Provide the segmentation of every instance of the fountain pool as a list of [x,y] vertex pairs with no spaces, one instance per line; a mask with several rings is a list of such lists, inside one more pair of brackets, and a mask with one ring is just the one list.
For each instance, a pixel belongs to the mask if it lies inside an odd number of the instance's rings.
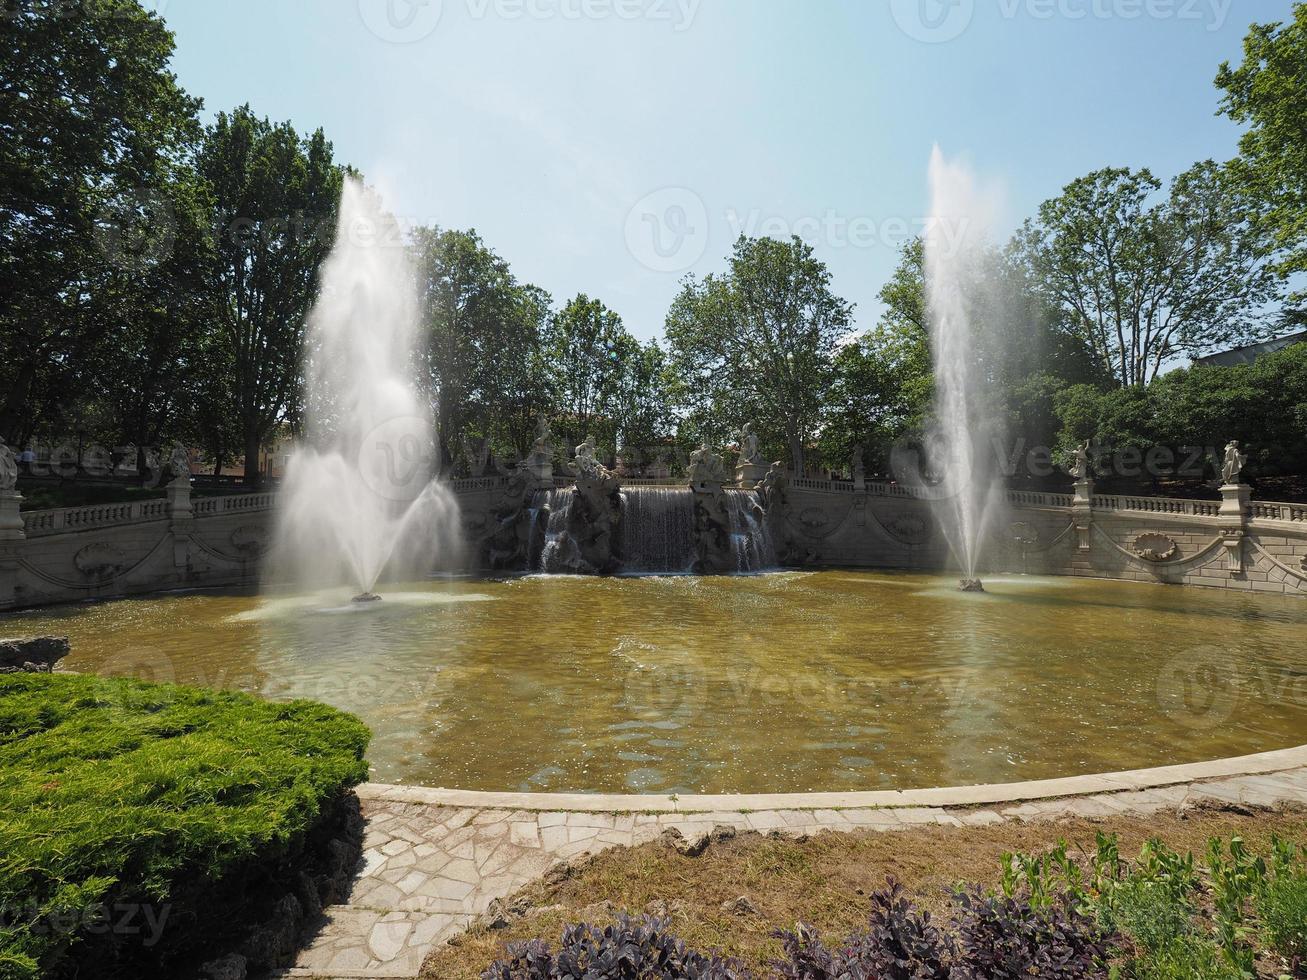
[[387,588],[385,603],[351,606],[349,592],[275,598],[241,593],[172,595],[47,609],[6,617],[14,632],[67,634],[73,641],[67,669],[255,691],[272,698],[313,697],[358,713],[376,733],[369,753],[376,781],[483,790],[691,793],[857,790],[1014,781],[1199,761],[1297,745],[1307,737],[1307,605],[1296,599],[1091,580],[989,577],[987,595],[959,594],[953,577],[824,570],[729,577],[451,579]]

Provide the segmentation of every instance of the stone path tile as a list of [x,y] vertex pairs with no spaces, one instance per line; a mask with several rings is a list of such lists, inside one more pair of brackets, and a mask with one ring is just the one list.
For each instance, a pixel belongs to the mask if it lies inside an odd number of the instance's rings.
[[988,826],[1009,820],[1038,821],[1074,817],[1100,818],[1126,814],[1149,815],[1206,801],[1249,806],[1307,805],[1307,767],[1267,774],[971,809],[936,807],[640,813],[549,812],[444,807],[387,798],[362,801],[366,823],[363,864],[347,905],[329,908],[324,928],[285,976],[345,980],[415,977],[425,956],[487,910],[493,899],[506,897],[544,874],[555,863],[613,847],[645,843],[674,828],[691,840],[720,826],[793,836],[860,829],[893,832],[929,825]]

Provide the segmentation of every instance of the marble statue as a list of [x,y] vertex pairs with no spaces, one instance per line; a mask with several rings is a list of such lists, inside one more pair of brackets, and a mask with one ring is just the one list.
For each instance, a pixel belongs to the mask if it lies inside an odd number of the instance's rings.
[[744,465],[762,463],[759,447],[759,441],[751,423],[745,423],[735,437],[739,446],[739,464]]
[[1076,449],[1072,466],[1069,473],[1076,481],[1083,481],[1089,478],[1090,466],[1090,454],[1091,442],[1087,441]]
[[189,485],[191,475],[190,454],[188,449],[180,444],[175,444],[169,457],[168,468],[172,476],[172,484],[178,486]]
[[586,440],[575,448],[575,457],[571,465],[571,472],[575,475],[588,475],[597,473],[601,468],[597,458],[597,444],[595,438],[592,434],[587,436]]
[[1231,441],[1225,448],[1224,462],[1222,476],[1224,484],[1230,486],[1238,483],[1243,469],[1247,461],[1246,455],[1241,452],[1238,441]]
[[545,418],[542,416],[537,420],[536,437],[533,448],[534,455],[538,457],[543,456],[548,456],[550,452],[550,448],[549,441],[552,435],[549,424]]
[[0,492],[11,492],[15,490],[17,485],[18,469],[14,454],[10,448],[0,438]]
[[717,483],[721,484],[726,480],[725,464],[723,458],[714,452],[705,441],[700,448],[691,453],[689,461],[688,472],[689,481],[692,485]]

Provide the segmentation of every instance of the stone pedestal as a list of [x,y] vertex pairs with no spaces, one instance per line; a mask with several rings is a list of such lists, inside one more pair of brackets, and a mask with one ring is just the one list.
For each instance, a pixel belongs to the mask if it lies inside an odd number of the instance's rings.
[[0,491],[0,541],[21,540],[25,538],[24,523],[20,510],[22,495],[15,491]]
[[1227,554],[1227,566],[1231,573],[1240,574],[1244,569],[1244,553],[1243,544],[1246,534],[1247,518],[1251,496],[1251,487],[1244,484],[1226,484],[1221,487],[1222,503],[1219,512],[1220,528]]
[[1089,476],[1076,481],[1074,485],[1072,507],[1072,516],[1076,531],[1078,550],[1082,552],[1091,551],[1091,532],[1093,516],[1093,503],[1094,481]]
[[188,477],[171,481],[165,488],[174,553],[174,566],[179,569],[187,569],[190,561],[190,543],[194,519],[191,498],[191,487]]
[[735,475],[737,484],[752,488],[768,474],[768,465],[760,463],[739,463],[736,468]]

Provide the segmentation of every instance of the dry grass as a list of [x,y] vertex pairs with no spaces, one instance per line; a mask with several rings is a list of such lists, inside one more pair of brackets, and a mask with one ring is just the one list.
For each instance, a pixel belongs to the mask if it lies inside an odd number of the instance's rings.
[[[1307,814],[1301,811],[1247,814],[1218,810],[1194,810],[1186,814],[1134,819],[1081,820],[973,828],[929,827],[905,832],[826,833],[803,841],[748,833],[714,845],[697,858],[684,857],[662,842],[608,851],[578,866],[574,877],[552,887],[538,882],[518,894],[533,906],[527,916],[498,931],[478,926],[429,957],[420,976],[425,980],[476,980],[509,942],[542,937],[553,944],[566,923],[608,920],[618,911],[650,911],[671,916],[675,933],[693,948],[721,951],[754,966],[766,965],[780,953],[770,933],[801,920],[839,939],[865,923],[867,893],[883,886],[888,875],[898,878],[925,908],[946,908],[955,885],[962,881],[997,886],[1003,852],[1039,852],[1064,839],[1092,854],[1097,831],[1119,834],[1122,856],[1134,857],[1145,840],[1157,836],[1176,849],[1202,855],[1209,837],[1241,835],[1252,848],[1264,851],[1272,832],[1307,843]],[[722,905],[745,895],[759,914],[741,916],[723,910]]]

